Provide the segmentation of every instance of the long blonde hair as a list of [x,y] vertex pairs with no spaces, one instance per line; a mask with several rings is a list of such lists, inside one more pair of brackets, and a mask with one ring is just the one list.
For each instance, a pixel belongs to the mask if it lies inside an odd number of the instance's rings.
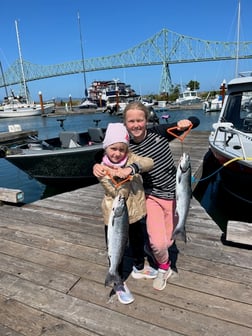
[[139,101],[133,101],[129,103],[128,103],[124,110],[123,115],[124,122],[125,124],[126,115],[128,110],[133,109],[135,109],[143,111],[146,119],[146,121],[148,121],[150,112],[148,108],[149,107],[147,107]]

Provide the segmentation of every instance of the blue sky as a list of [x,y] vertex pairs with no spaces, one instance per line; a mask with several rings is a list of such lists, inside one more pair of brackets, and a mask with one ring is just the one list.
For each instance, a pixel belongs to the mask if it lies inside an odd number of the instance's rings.
[[[199,0],[181,1],[165,0],[147,1],[135,0],[121,1],[109,0],[105,1],[63,0],[21,0],[14,0],[1,2],[0,45],[0,57],[4,71],[18,58],[18,51],[14,20],[18,20],[19,32],[23,59],[35,64],[57,64],[81,59],[81,53],[77,13],[80,12],[84,50],[86,58],[112,55],[135,46],[151,37],[164,28],[185,35],[211,41],[236,41],[237,35],[237,22],[238,0]],[[228,81],[235,75],[235,63],[231,61],[218,62],[172,65],[170,69],[173,84],[185,84],[192,80],[197,80],[200,84],[200,91],[206,91],[218,88],[223,79]],[[160,85],[162,68],[158,66],[111,70],[87,73],[86,77],[88,86],[93,80],[107,80],[116,78],[129,84],[140,94],[158,93]],[[38,92],[42,91],[44,99],[50,99],[56,97],[83,97],[83,74],[77,74],[41,80],[27,83],[34,100],[38,99]],[[252,5],[252,0],[241,0],[241,17],[240,40],[252,41],[252,25],[251,21]],[[252,60],[240,61],[239,71],[252,70]],[[4,89],[0,88],[0,101],[4,95]]]

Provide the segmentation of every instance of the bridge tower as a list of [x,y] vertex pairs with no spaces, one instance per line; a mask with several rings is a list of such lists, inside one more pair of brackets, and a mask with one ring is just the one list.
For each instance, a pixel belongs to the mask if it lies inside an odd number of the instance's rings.
[[167,94],[171,92],[172,88],[172,82],[170,73],[169,64],[168,62],[164,62],[163,65],[162,70],[162,74],[160,86],[160,93],[167,93]]

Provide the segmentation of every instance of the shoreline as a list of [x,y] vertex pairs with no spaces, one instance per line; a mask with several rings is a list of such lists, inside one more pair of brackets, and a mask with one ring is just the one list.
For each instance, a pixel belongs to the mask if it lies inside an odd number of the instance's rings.
[[66,109],[65,107],[61,106],[60,107],[56,106],[55,111],[52,113],[41,115],[44,117],[49,117],[65,115],[76,115],[87,114],[104,113],[104,108],[100,108],[94,109],[95,108],[79,109],[78,107],[74,107],[71,109]]
[[[66,109],[64,106],[56,106],[55,111],[55,112],[48,114],[41,115],[45,117],[72,115],[90,114],[101,113],[106,113],[104,107],[102,108],[98,108],[94,109],[94,108],[81,109],[77,107],[74,107]],[[153,106],[154,111],[156,112],[174,110],[202,110],[202,103],[196,103],[198,104],[183,105],[179,104],[173,105],[170,104],[165,107]]]

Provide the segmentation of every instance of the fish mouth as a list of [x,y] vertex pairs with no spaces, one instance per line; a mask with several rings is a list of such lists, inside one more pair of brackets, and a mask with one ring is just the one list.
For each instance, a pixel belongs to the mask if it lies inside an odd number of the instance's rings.
[[179,166],[182,173],[186,173],[190,168],[190,165],[186,166],[188,167],[182,167],[181,165]]

